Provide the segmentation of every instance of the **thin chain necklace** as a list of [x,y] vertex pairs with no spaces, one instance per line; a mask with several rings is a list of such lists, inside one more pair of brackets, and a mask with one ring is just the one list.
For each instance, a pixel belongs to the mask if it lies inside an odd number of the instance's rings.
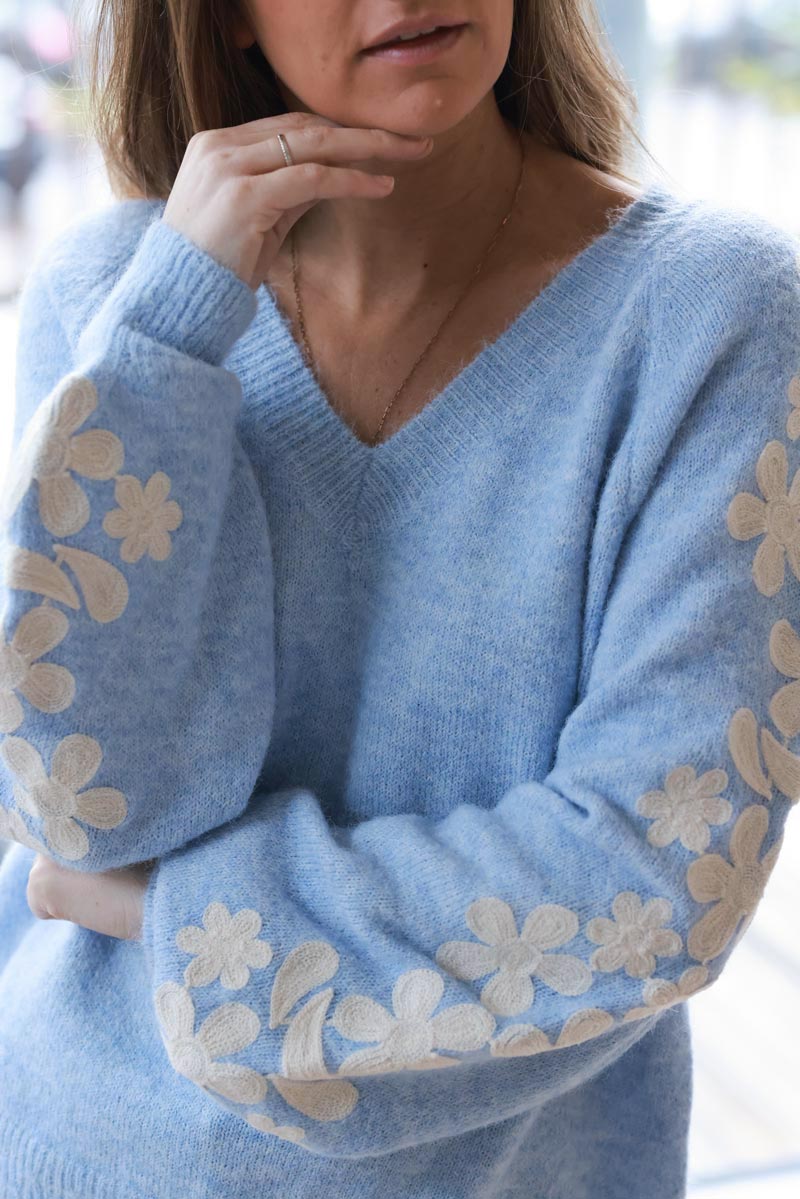
[[[510,208],[499,226],[469,282],[445,316],[438,328],[417,359],[384,411],[377,429],[369,444],[373,446],[377,444],[387,415],[419,364],[439,337],[442,330],[454,311],[475,283],[503,229],[514,211],[522,183],[525,158],[523,142],[523,130],[519,129],[520,164],[515,192]],[[304,311],[300,294],[295,239],[295,228],[293,225],[290,235],[293,283],[298,317],[306,359],[318,383],[319,379],[316,363],[309,344]]]

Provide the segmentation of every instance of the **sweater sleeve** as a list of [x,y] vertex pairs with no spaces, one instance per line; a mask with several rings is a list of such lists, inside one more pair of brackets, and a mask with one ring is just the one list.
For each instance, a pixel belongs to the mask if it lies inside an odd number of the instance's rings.
[[[163,857],[148,881],[142,935],[159,1029],[174,1070],[255,1128],[332,1157],[362,1157],[465,1132],[534,1108],[598,1074],[662,1020],[681,1016],[673,1007],[716,981],[756,910],[778,855],[786,818],[800,792],[800,547],[800,276],[781,248],[779,269],[764,292],[740,278],[741,305],[712,300],[705,313],[713,348],[677,419],[657,390],[643,397],[629,464],[629,512],[585,682],[562,729],[549,773],[512,784],[489,810],[464,800],[440,820],[413,813],[382,815],[345,828],[330,824],[315,794],[301,786],[260,794],[242,817]],[[664,308],[687,301],[676,278]]]
[[88,274],[71,227],[72,261],[59,239],[35,262],[20,295],[14,435],[4,499],[0,704],[0,832],[73,869],[96,872],[157,857],[245,810],[263,761],[274,711],[272,565],[264,502],[236,431],[242,387],[222,361],[255,315],[256,297],[245,282],[161,219],[152,221],[90,317],[67,337],[63,320],[71,286]]

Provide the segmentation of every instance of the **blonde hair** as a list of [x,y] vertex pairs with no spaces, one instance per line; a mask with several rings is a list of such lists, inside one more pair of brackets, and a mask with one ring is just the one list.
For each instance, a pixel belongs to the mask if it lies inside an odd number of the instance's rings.
[[[82,37],[88,70],[89,130],[99,144],[115,196],[167,199],[191,137],[200,130],[225,127],[286,112],[272,68],[257,44],[243,50],[234,45],[232,25],[233,0],[100,0]],[[536,132],[542,141],[601,171],[638,185],[639,180],[627,170],[636,148],[648,152],[637,130],[638,108],[635,94],[609,45],[593,0],[516,0],[509,57],[493,88],[501,114],[518,128]]]

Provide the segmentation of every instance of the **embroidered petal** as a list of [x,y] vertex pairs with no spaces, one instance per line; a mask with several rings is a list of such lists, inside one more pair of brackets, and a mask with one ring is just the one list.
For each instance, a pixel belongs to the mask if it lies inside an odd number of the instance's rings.
[[100,787],[83,792],[76,796],[76,811],[81,820],[96,828],[107,829],[115,828],[124,820],[127,813],[127,805],[124,795],[119,790],[108,787]]
[[786,498],[788,473],[788,463],[786,451],[783,443],[777,440],[771,440],[763,447],[756,464],[755,471],[758,484],[762,494],[767,501],[776,501]]
[[249,1067],[233,1063],[212,1062],[207,1069],[207,1084],[219,1093],[236,1103],[257,1103],[262,1101],[266,1093],[267,1084],[265,1078]]
[[359,1093],[356,1087],[346,1079],[314,1080],[301,1080],[287,1079],[277,1074],[269,1074],[269,1078],[278,1092],[289,1105],[318,1121],[339,1120],[350,1114],[358,1100]]
[[793,738],[800,730],[800,682],[794,681],[781,687],[773,696],[769,705],[769,714],[775,724],[786,737]]
[[170,487],[170,479],[164,472],[158,471],[153,474],[144,486],[142,493],[142,502],[150,509],[156,509],[161,506],[169,493]]
[[276,1125],[271,1116],[250,1111],[245,1117],[246,1121],[253,1127],[262,1133],[271,1134],[295,1143],[300,1143],[305,1137],[305,1130],[298,1126],[286,1125]]
[[535,988],[529,975],[501,970],[483,988],[480,995],[481,1004],[489,1011],[502,1016],[517,1015],[531,1007],[535,996]]
[[767,729],[761,729],[761,744],[765,762],[770,775],[781,792],[794,803],[800,798],[800,759],[779,743]]
[[340,1034],[348,1040],[373,1042],[382,1041],[388,1037],[394,1024],[392,1017],[381,1005],[367,995],[348,995],[340,1001],[332,1016],[332,1024]]
[[690,955],[700,961],[705,962],[717,956],[723,951],[733,935],[739,920],[739,913],[724,900],[712,906],[692,927],[687,938],[687,947]]
[[428,1019],[440,1001],[444,990],[444,981],[440,975],[432,970],[422,968],[408,971],[401,975],[395,982],[392,994],[393,1009],[398,1019]]
[[260,1027],[260,1021],[255,1011],[246,1005],[238,1002],[228,1002],[213,1010],[204,1020],[197,1033],[197,1039],[204,1047],[212,1058],[223,1057],[240,1051],[252,1043],[257,1037]]
[[57,817],[48,813],[44,819],[44,833],[47,844],[61,856],[68,860],[80,860],[89,853],[89,843],[87,833],[75,821],[68,817]]
[[186,989],[174,982],[170,981],[160,985],[155,992],[155,1004],[157,1016],[166,1037],[171,1040],[193,1034],[195,1015],[194,1004]]
[[19,691],[37,710],[47,713],[55,713],[63,710],[73,702],[75,691],[75,678],[68,669],[51,663],[34,663],[29,669],[25,679],[19,685]]
[[555,904],[544,904],[531,911],[527,917],[520,935],[522,939],[543,950],[554,948],[571,940],[578,934],[579,922],[575,913],[565,907]]
[[29,791],[47,784],[48,778],[39,752],[27,741],[20,737],[7,737],[0,745],[0,751],[7,764],[16,776]]
[[706,903],[721,899],[724,895],[733,875],[733,867],[718,854],[710,854],[693,861],[687,869],[687,885],[692,897],[700,903]]
[[121,470],[124,459],[124,452],[122,442],[114,433],[104,429],[93,429],[73,437],[70,442],[68,460],[68,467],[84,477],[99,480],[106,480],[111,478]]
[[24,719],[24,713],[21,703],[13,692],[0,689],[0,732],[5,734],[14,732],[22,723]]
[[743,810],[736,823],[730,837],[730,857],[735,866],[750,865],[756,860],[767,830],[769,817],[766,808],[760,805],[754,804]]
[[582,995],[592,985],[592,972],[585,963],[576,957],[569,955],[545,954],[536,971],[536,977],[561,995]]
[[518,938],[518,932],[513,911],[508,903],[496,897],[485,897],[472,902],[466,912],[465,921],[472,932],[481,940],[490,945],[498,945]]
[[435,1048],[456,1051],[468,1051],[480,1049],[486,1042],[495,1027],[495,1021],[488,1011],[478,1004],[464,1003],[446,1009],[431,1019]]
[[100,745],[94,738],[81,734],[71,734],[61,740],[53,753],[51,767],[52,778],[71,790],[76,791],[90,781],[96,773],[102,760],[102,751]]
[[67,472],[39,479],[39,512],[42,523],[51,533],[59,537],[71,536],[83,529],[90,517],[90,508],[88,498],[80,485]]
[[785,580],[785,554],[783,545],[772,535],[768,533],[759,545],[753,561],[752,572],[755,583],[759,591],[767,597],[775,596],[781,589]]
[[729,506],[727,513],[727,528],[731,535],[738,540],[748,540],[758,535],[764,534],[767,529],[767,505],[751,493],[741,492],[734,497]]
[[96,387],[86,375],[72,374],[61,380],[51,397],[52,411],[51,421],[62,433],[71,434],[82,425],[97,406],[98,398]]
[[69,620],[64,613],[50,605],[39,604],[26,612],[19,620],[14,634],[11,640],[11,645],[21,656],[31,662],[39,658],[51,650],[63,640],[69,628]]
[[479,978],[498,968],[498,950],[491,946],[476,942],[450,941],[440,946],[435,955],[436,962],[448,973],[457,978],[471,980]]
[[581,1011],[573,1014],[567,1019],[557,1040],[556,1047],[564,1047],[578,1044],[601,1035],[613,1025],[613,1017],[606,1011],[594,1008]]

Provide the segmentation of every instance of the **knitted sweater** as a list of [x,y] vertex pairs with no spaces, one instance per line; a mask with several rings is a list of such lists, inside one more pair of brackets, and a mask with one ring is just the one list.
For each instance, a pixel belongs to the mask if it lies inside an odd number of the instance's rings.
[[[161,202],[125,201],[73,223],[33,265],[21,299],[14,440],[5,512],[0,768],[3,835],[16,842],[0,865],[0,1199],[301,1199],[317,1192],[343,1199],[675,1199],[684,1194],[692,1070],[686,1000],[718,979],[763,895],[800,782],[800,279],[797,239],[755,215],[680,196],[654,183],[579,254],[413,418],[377,447],[362,443],[327,402],[270,290],[255,291],[161,219]],[[147,889],[141,941],[119,941],[61,920],[37,921],[25,898],[35,851],[85,873],[157,858]]]

